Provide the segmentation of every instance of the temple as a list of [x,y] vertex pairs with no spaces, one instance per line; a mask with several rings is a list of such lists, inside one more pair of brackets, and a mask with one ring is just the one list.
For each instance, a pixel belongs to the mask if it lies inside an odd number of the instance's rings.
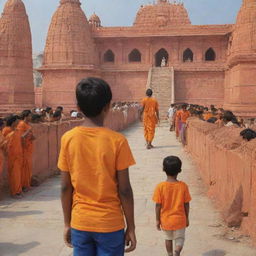
[[8,0],[5,5],[3,13],[0,19],[0,91],[1,111],[5,110],[9,110],[17,108],[26,108],[34,106],[35,102],[34,92],[33,77],[32,54],[32,44],[30,27],[24,4],[21,0]]
[[[140,101],[144,94],[146,88],[152,88],[161,103],[161,108],[164,112],[171,102],[179,103],[184,102],[206,105],[212,104],[232,110],[238,115],[252,117],[256,112],[256,80],[254,79],[256,70],[256,0],[244,0],[235,24],[223,25],[192,25],[184,4],[176,1],[159,0],[155,3],[141,6],[138,11],[133,25],[129,27],[104,27],[100,18],[95,13],[88,19],[83,11],[79,0],[61,0],[58,8],[52,18],[46,42],[43,65],[38,70],[43,74],[42,88],[36,88],[36,106],[54,106],[61,105],[68,109],[75,108],[74,87],[81,78],[88,76],[98,76],[109,82],[112,87],[115,101]],[[21,0],[8,0],[1,21],[0,41],[1,53],[1,66],[8,58],[10,70],[17,73],[16,80],[9,75],[8,71],[1,69],[0,84],[0,93],[8,103],[21,101],[23,93],[30,89],[30,95],[33,95],[30,80],[23,85],[24,79],[18,79],[21,70],[12,69],[11,58],[18,58],[26,72],[22,72],[26,79],[32,79],[30,61],[31,45],[29,29],[25,18],[19,23],[18,18],[9,23],[5,22],[10,12],[19,17],[26,16],[24,7]],[[27,37],[23,39],[22,44],[26,44],[26,54],[20,43],[11,42],[12,48],[19,53],[14,54],[4,48],[8,43],[4,36],[8,34],[16,34],[9,38],[18,38],[20,31],[17,26],[25,26]],[[2,27],[15,23],[12,29],[7,30]]]

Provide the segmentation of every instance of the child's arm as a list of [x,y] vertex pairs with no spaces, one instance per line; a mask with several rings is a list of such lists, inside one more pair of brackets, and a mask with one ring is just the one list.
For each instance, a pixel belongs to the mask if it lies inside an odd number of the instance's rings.
[[137,242],[136,239],[135,231],[134,214],[134,204],[133,193],[130,182],[129,177],[129,173],[128,169],[120,171],[117,171],[118,189],[119,196],[124,213],[126,221],[127,226],[125,238],[126,243],[127,244],[125,245],[130,247],[126,249],[126,252],[130,252],[134,250],[135,250]]
[[61,177],[61,199],[63,211],[65,228],[64,229],[64,239],[65,243],[68,247],[72,247],[71,242],[71,229],[70,225],[71,219],[71,215],[73,199],[73,187],[71,183],[71,180],[69,172],[62,172]]
[[160,217],[161,209],[162,205],[157,203],[156,204],[155,208],[156,218],[156,226],[159,231],[161,231],[161,224]]
[[185,203],[184,205],[186,217],[187,223],[187,228],[189,225],[189,215],[190,207],[190,203]]

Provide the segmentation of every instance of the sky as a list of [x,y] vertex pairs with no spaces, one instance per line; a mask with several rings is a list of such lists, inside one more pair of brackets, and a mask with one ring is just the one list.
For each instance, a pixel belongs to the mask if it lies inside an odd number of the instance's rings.
[[[82,4],[82,7],[88,18],[95,12],[100,17],[103,26],[128,26],[132,25],[140,5],[145,4],[152,3],[154,0],[80,0]],[[215,24],[231,24],[235,22],[238,11],[242,3],[242,0],[184,0],[185,7],[187,8],[192,24],[196,25]],[[48,29],[53,13],[55,12],[59,4],[59,0],[22,0],[25,4],[29,18],[32,32],[33,44],[33,52],[38,53],[42,52],[44,48]],[[4,5],[7,0],[0,0],[0,12],[2,12]]]

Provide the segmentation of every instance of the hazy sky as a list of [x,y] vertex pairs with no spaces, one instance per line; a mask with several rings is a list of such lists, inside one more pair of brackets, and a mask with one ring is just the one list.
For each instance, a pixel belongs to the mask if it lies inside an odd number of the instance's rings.
[[[138,9],[141,4],[146,4],[154,1],[152,0],[81,0],[82,7],[88,17],[94,12],[100,16],[103,26],[125,26],[132,25]],[[221,24],[234,23],[236,18],[237,13],[243,0],[184,0],[185,5],[188,10],[191,20],[193,24]],[[45,41],[49,24],[53,14],[59,4],[59,0],[23,0],[26,6],[27,12],[29,16],[32,31],[33,41],[33,50],[38,53],[44,49]],[[0,11],[2,11],[4,5],[7,0],[0,0]]]

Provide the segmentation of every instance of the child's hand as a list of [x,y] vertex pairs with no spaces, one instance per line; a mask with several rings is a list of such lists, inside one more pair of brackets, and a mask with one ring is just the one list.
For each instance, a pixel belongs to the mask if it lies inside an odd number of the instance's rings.
[[134,251],[136,248],[137,241],[136,239],[135,230],[133,229],[129,229],[129,227],[126,231],[125,238],[125,245],[128,246],[130,246],[124,251],[127,253]]
[[186,227],[189,227],[190,223],[188,218],[187,217],[186,223]]
[[156,227],[158,231],[161,231],[161,222],[159,221],[156,222]]
[[69,227],[65,227],[64,230],[64,241],[67,247],[73,248],[72,244],[71,243],[71,228]]

